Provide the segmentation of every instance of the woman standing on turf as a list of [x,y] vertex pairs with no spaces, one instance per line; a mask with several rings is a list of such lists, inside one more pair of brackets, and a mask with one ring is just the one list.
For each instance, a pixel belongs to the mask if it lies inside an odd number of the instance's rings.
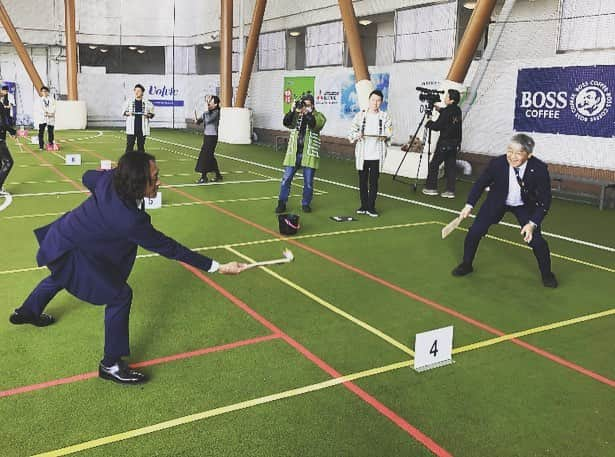
[[208,183],[207,172],[215,172],[215,178],[212,180],[216,182],[222,180],[222,176],[219,169],[217,161],[214,154],[218,139],[218,128],[220,117],[220,98],[214,95],[209,95],[205,97],[207,109],[203,114],[201,118],[196,118],[196,111],[195,116],[197,124],[204,123],[204,139],[196,166],[195,171],[201,173],[201,177],[197,182],[198,184]]

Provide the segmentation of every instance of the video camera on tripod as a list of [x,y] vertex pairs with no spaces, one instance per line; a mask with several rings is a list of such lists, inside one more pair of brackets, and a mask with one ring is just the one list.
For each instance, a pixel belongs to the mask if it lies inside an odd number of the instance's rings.
[[421,102],[426,103],[426,112],[431,114],[436,103],[441,102],[440,94],[442,94],[445,92],[438,90],[425,88],[420,86],[415,88],[419,93],[419,99]]

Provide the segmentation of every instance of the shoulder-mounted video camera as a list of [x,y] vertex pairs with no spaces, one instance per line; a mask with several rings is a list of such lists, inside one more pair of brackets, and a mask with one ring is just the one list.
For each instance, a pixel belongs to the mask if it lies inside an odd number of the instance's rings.
[[419,91],[419,100],[427,104],[426,110],[427,114],[432,112],[435,104],[441,101],[440,93],[441,94],[445,93],[443,91],[421,87],[416,87],[416,90]]

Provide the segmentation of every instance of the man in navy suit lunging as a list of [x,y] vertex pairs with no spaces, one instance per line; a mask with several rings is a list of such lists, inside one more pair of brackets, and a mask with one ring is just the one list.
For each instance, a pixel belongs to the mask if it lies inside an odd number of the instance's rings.
[[38,266],[48,266],[51,274],[40,283],[9,319],[12,324],[30,324],[41,327],[53,324],[56,320],[42,311],[58,292],[65,289],[79,299],[97,305],[105,305],[105,334],[104,357],[99,364],[99,377],[120,383],[133,384],[142,382],[146,379],[143,374],[129,368],[122,358],[129,355],[129,316],[132,300],[132,290],[126,282],[132,270],[139,246],[171,259],[181,261],[210,273],[237,274],[244,270],[245,264],[234,262],[221,265],[209,258],[190,250],[152,227],[150,216],[144,210],[144,198],[154,198],[160,185],[158,168],[154,157],[144,152],[130,152],[121,157],[116,169],[108,171],[88,171],[83,176],[83,184],[93,193],[81,205],[47,226],[34,230],[40,246],[37,256]]
[[490,191],[465,239],[463,261],[451,272],[455,276],[465,276],[473,271],[473,263],[480,240],[487,233],[490,226],[499,222],[507,211],[513,212],[521,227],[521,234],[532,249],[537,260],[544,287],[556,288],[558,283],[552,271],[549,247],[540,230],[540,226],[550,207],[551,201],[551,183],[546,163],[532,156],[535,143],[532,138],[524,134],[516,134],[511,139],[506,154],[493,159],[472,188],[468,197],[467,203],[460,213],[460,217],[464,219],[468,217],[488,185]]

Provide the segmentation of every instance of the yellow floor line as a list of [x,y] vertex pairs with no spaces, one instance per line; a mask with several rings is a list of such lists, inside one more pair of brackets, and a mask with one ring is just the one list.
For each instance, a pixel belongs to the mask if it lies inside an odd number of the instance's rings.
[[313,384],[237,403],[182,417],[129,431],[108,436],[36,455],[32,457],[58,457],[133,438],[194,422],[220,415],[276,401],[293,397],[339,385],[343,383],[408,367],[412,365],[413,361],[404,361],[377,368],[363,371]]
[[[378,337],[409,355],[414,356],[414,351],[405,345],[378,329],[352,315],[302,287],[294,282],[265,267],[260,267],[263,271],[307,297],[338,315],[350,321],[368,331]],[[243,254],[227,245],[226,249],[237,256],[242,258],[249,262],[255,262],[255,260]]]
[[461,353],[496,344],[518,338],[551,330],[584,322],[612,315],[615,315],[615,308],[608,310],[574,318],[529,329],[478,342],[453,349],[453,354]]
[[[32,457],[57,457],[67,455],[121,441],[172,428],[212,417],[248,408],[321,390],[359,379],[365,378],[413,366],[414,360],[409,360],[355,373],[313,384],[225,406],[136,429],[92,440],[39,454]],[[615,309],[591,314],[510,334],[453,349],[453,354],[457,354],[467,352],[513,339],[570,325],[615,314]]]

